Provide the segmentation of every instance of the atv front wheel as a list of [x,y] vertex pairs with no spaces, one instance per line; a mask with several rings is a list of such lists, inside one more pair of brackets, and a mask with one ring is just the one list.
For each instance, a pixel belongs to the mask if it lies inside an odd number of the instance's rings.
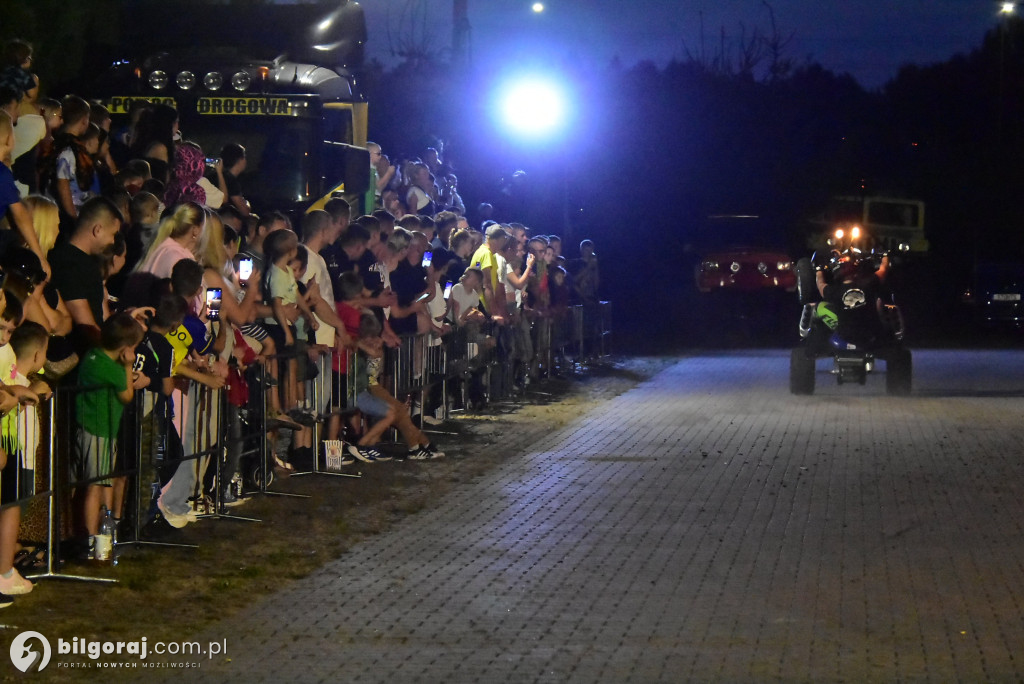
[[815,270],[810,258],[805,257],[798,260],[795,267],[797,277],[798,297],[801,306],[818,301],[820,297],[815,278]]

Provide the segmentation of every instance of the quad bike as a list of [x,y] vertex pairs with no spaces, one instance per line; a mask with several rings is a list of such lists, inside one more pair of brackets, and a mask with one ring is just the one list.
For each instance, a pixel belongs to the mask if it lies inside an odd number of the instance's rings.
[[[856,227],[847,232],[839,229],[830,242],[832,249],[828,254],[815,254],[811,259],[803,258],[797,262],[798,292],[802,310],[799,323],[801,342],[790,354],[790,391],[794,394],[813,395],[816,378],[816,359],[823,357],[832,358],[838,383],[865,384],[868,373],[874,371],[878,360],[885,361],[887,394],[902,396],[910,394],[912,381],[912,354],[903,344],[904,328],[901,313],[884,281],[889,269],[887,253],[870,249]],[[819,275],[825,289],[822,293],[818,285]]]

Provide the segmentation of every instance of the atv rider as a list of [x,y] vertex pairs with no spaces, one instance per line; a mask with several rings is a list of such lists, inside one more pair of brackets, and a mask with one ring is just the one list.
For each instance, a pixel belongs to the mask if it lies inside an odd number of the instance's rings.
[[[871,258],[853,259],[850,254],[841,255],[834,251],[831,258],[832,270],[831,283],[826,277],[824,264],[816,264],[815,282],[822,299],[816,307],[816,318],[823,322],[826,327],[844,340],[863,338],[864,331],[879,331],[884,285],[889,267],[889,256],[884,253],[877,271]],[[807,351],[814,354],[817,344],[810,344]]]

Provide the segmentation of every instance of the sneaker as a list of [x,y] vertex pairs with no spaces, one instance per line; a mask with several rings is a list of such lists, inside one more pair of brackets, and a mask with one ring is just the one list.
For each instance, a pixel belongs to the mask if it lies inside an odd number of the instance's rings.
[[432,459],[437,459],[444,458],[445,454],[441,451],[437,449],[436,445],[431,442],[422,447],[430,453]]
[[177,514],[173,513],[164,506],[162,499],[158,499],[157,504],[159,510],[165,521],[172,527],[176,529],[180,529],[186,526],[190,522],[192,522],[196,519],[186,514]]
[[242,496],[238,496],[229,488],[222,493],[220,502],[222,507],[231,507],[240,505],[248,502],[249,498]]
[[4,594],[0,594],[0,609],[5,608],[10,606],[14,603],[13,599],[9,596]]
[[292,464],[283,460],[275,454],[272,455],[274,462],[274,467],[290,472],[294,472],[295,468]]
[[0,594],[5,594],[9,596],[23,595],[31,592],[34,586],[30,581],[21,576],[17,569],[13,568],[9,571],[11,576],[7,577],[0,575]]
[[[201,496],[193,497],[189,498],[190,512],[193,516],[203,515],[207,515],[211,513],[214,507],[212,496],[205,494]],[[195,520],[190,520],[191,522]]]
[[349,444],[347,447],[347,451],[355,458],[363,462],[370,463],[374,462],[376,460],[373,453],[375,450],[367,447],[363,447],[353,444]]
[[415,460],[419,461],[424,460],[430,460],[432,457],[431,453],[423,446],[418,446],[415,448],[408,451],[408,460]]
[[372,448],[368,450],[372,453],[375,461],[388,461],[392,460],[392,456],[388,454],[379,451]]

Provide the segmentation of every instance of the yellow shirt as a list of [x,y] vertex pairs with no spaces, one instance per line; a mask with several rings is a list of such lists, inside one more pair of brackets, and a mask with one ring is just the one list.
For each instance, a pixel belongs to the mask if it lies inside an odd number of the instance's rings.
[[[489,274],[492,293],[497,291],[497,287],[499,278],[497,258],[485,242],[474,254],[471,259],[469,264],[470,268],[474,268],[482,270],[490,269]],[[480,300],[486,309],[487,304],[485,300],[483,291],[481,291]]]

